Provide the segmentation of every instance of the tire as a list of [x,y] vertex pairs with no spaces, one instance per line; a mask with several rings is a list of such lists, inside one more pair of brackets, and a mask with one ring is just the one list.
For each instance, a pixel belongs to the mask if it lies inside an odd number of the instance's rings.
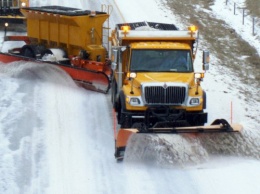
[[199,115],[195,115],[191,118],[192,117],[188,118],[187,122],[188,122],[190,126],[204,126],[205,122]]
[[57,62],[58,61],[63,64],[69,64],[69,65],[71,64],[66,62],[71,60],[68,59],[68,57],[67,53],[64,49],[58,48],[50,48],[42,50],[41,51],[40,56],[41,54],[41,59],[43,59],[43,58],[46,54],[49,55],[53,55],[53,59],[49,58],[44,59],[47,61],[53,62],[53,61]]
[[89,59],[90,55],[89,52],[88,54],[86,50],[80,50],[79,55],[81,59],[87,59],[85,60]]
[[118,124],[122,125],[121,126],[121,128],[130,128],[132,125],[131,119],[129,118],[125,112],[125,111],[122,105],[121,106],[121,102],[118,107],[119,112],[118,110],[117,114]]
[[29,47],[23,47],[21,53],[22,56],[35,59],[36,57],[36,56],[32,48],[28,46]]
[[117,109],[116,103],[117,105],[116,101],[117,87],[117,85],[115,79],[113,79],[111,85],[112,85],[111,90],[111,99],[112,105],[114,109]]
[[203,91],[203,109],[206,109],[207,107],[207,103],[206,105],[207,101],[207,96],[205,91]]
[[45,48],[44,46],[40,45],[24,45],[21,50],[21,52],[20,52],[22,56],[30,58],[35,59],[39,57],[41,57],[41,53]]
[[41,58],[46,54],[53,54],[51,50],[47,49],[43,50],[41,54]]

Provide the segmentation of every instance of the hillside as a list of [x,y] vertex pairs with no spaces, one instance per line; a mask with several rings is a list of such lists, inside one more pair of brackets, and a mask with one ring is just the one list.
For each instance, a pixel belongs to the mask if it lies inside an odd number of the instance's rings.
[[[202,40],[201,43],[200,48],[207,49],[212,53],[211,63],[213,71],[209,72],[214,80],[210,80],[209,82],[220,82],[219,87],[222,92],[227,94],[236,91],[236,94],[231,94],[236,98],[244,100],[243,107],[245,112],[246,118],[255,120],[257,124],[260,123],[259,117],[256,116],[260,114],[259,110],[260,102],[259,92],[260,84],[260,62],[259,51],[255,49],[260,47],[253,47],[242,35],[242,31],[236,30],[234,26],[231,26],[221,19],[218,19],[213,7],[215,1],[196,1],[188,0],[186,1],[167,1],[167,6],[169,6],[173,14],[178,17],[178,21],[185,25],[193,24],[197,24],[199,27]],[[221,4],[220,10],[227,6],[224,1]],[[258,30],[258,35],[255,35],[256,40],[260,41],[260,34]],[[253,9],[252,13],[256,14],[257,13],[256,9]],[[252,6],[248,6],[248,8],[255,7],[247,1]],[[212,87],[208,86],[208,90],[210,91]],[[229,14],[233,14],[232,9],[231,9]],[[236,19],[242,19],[238,15]],[[228,6],[232,5],[230,1]],[[252,106],[253,104],[257,104],[257,106]],[[254,45],[258,45],[256,41]]]

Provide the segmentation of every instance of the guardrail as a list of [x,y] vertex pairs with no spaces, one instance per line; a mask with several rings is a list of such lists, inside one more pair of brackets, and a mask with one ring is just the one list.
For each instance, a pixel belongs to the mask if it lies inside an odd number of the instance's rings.
[[[244,3],[238,3],[233,0],[225,0],[226,5],[232,5],[233,7],[233,11],[234,15],[238,15],[241,14],[242,16],[242,23],[244,26],[245,20],[245,19],[247,16],[251,16],[251,18],[252,24],[252,35],[255,36],[256,34],[256,30],[257,26],[259,26],[260,21],[258,17],[256,17],[252,16],[249,14],[250,10],[249,10],[245,7]],[[236,10],[240,10],[239,12]]]

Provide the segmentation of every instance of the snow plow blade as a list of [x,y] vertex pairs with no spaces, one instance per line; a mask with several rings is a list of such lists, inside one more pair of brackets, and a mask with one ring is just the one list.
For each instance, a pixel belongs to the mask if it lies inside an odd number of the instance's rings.
[[127,146],[128,139],[130,138],[132,134],[137,133],[151,133],[149,134],[156,133],[174,134],[187,133],[222,133],[235,132],[239,132],[243,129],[242,125],[238,124],[232,124],[230,125],[226,120],[222,119],[216,119],[211,125],[205,126],[192,126],[182,127],[162,128],[150,128],[144,131],[140,130],[136,128],[123,128],[119,130],[115,141],[116,143],[115,158],[119,160],[123,160],[125,150]]
[[41,63],[47,63],[58,66],[69,74],[73,80],[81,86],[89,90],[95,91],[103,93],[107,93],[109,89],[110,85],[110,83],[108,75],[104,73],[104,72],[91,70],[74,66],[61,64],[59,63],[52,63],[36,60],[18,55],[17,56],[12,54],[4,53],[0,53],[0,62],[7,63],[7,64],[11,62],[18,61],[31,61]]

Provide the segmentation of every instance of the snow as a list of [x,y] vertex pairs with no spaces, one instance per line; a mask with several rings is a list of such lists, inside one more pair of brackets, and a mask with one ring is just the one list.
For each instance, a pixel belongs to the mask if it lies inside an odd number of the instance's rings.
[[[216,1],[212,8],[216,17],[223,20],[237,32],[244,39],[254,47],[255,47],[258,52],[259,56],[260,54],[260,43],[259,45],[260,39],[259,18],[255,18],[255,25],[254,36],[253,33],[253,17],[249,15],[248,14],[248,10],[245,9],[245,13],[244,24],[243,23],[243,9],[241,8],[245,7],[245,0],[238,0],[234,1],[227,1],[227,6],[225,1]],[[236,6],[235,15],[234,13],[234,2]]]
[[[0,85],[2,93],[0,97],[0,193],[8,194],[57,193],[67,194],[76,193],[80,194],[87,193],[94,194],[105,193],[122,194],[143,193],[210,194],[221,193],[225,194],[234,193],[240,194],[251,193],[259,193],[260,189],[258,182],[260,175],[260,143],[259,124],[257,120],[247,117],[246,108],[252,110],[251,114],[255,117],[259,116],[259,102],[247,102],[246,97],[239,93],[239,90],[231,85],[234,80],[242,87],[251,87],[241,83],[237,78],[219,74],[217,67],[212,68],[206,75],[203,85],[207,91],[209,101],[207,110],[210,114],[209,121],[221,117],[231,120],[231,101],[233,109],[233,122],[243,123],[244,129],[243,134],[219,138],[202,136],[197,139],[189,136],[163,137],[165,141],[165,147],[160,144],[160,138],[150,138],[146,145],[138,143],[134,138],[132,144],[136,143],[139,147],[138,151],[151,150],[152,154],[143,153],[137,161],[130,159],[118,164],[113,156],[114,152],[113,119],[109,96],[85,90],[77,86],[66,73],[53,66],[28,62],[20,63],[16,62],[8,65],[0,64]],[[131,1],[111,0],[70,1],[64,0],[31,0],[31,6],[48,5],[61,5],[87,9],[100,9],[102,3],[114,6],[109,26],[113,26],[117,23],[143,21],[167,22],[177,24],[181,29],[185,28],[178,18],[165,6],[166,1],[154,0]],[[238,15],[233,16],[231,0],[226,7],[225,1],[215,1],[212,8],[214,16],[224,20],[235,30],[241,32],[241,37],[254,46],[259,53],[260,48],[259,37],[259,25],[256,29],[256,36],[252,35],[250,24],[250,16],[246,17],[244,28],[238,20]],[[9,44],[5,43],[1,45],[2,51],[7,51]],[[173,158],[166,154],[167,149],[176,154]],[[209,146],[218,141],[219,147]],[[259,89],[252,88],[258,95]],[[218,59],[211,56],[213,62]],[[199,70],[200,61],[196,61]],[[232,139],[227,137],[236,137],[237,141]],[[237,148],[230,152],[229,148]],[[3,31],[0,35],[3,38]]]

